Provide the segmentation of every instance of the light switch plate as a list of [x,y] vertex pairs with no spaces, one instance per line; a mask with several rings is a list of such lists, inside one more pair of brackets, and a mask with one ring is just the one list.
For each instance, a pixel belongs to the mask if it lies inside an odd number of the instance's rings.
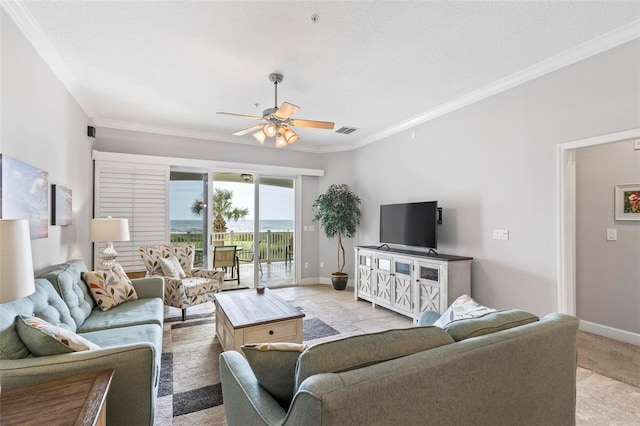
[[493,239],[496,240],[509,240],[509,231],[504,229],[494,229],[493,232]]
[[615,229],[607,229],[607,241],[616,241],[617,239],[617,230]]
[[640,150],[640,139],[635,139],[634,142],[634,149],[636,150]]

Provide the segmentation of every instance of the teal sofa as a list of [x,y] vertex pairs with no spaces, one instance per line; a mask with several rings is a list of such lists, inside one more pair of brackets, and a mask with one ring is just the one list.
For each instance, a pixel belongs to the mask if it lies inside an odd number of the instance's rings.
[[[307,349],[298,356],[292,371],[292,398],[290,402],[279,401],[259,382],[260,370],[238,352],[228,351],[220,355],[221,381],[228,426],[271,425],[493,425],[575,425],[576,367],[578,318],[568,315],[550,314],[541,319],[520,310],[492,314],[483,319],[463,320],[445,330],[427,325],[414,328],[416,334],[393,330],[322,343]],[[431,323],[439,316],[426,314],[423,323]],[[282,368],[278,362],[271,362],[270,369]]]
[[[35,293],[27,297],[0,305],[0,382],[2,390],[86,372],[108,369],[115,369],[107,399],[107,423],[111,425],[153,425],[160,374],[164,312],[163,299],[163,279],[155,277],[132,280],[139,299],[125,302],[107,311],[100,311],[80,275],[88,269],[81,260],[72,260],[63,264],[54,266],[45,271],[35,281]],[[17,315],[35,315],[54,325],[67,328],[99,346],[101,349],[38,357],[31,354],[20,338],[16,330],[16,319]]]

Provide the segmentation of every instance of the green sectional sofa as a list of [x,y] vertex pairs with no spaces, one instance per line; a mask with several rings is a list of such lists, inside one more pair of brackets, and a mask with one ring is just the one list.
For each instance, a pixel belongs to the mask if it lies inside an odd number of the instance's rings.
[[[350,337],[309,347],[297,356],[279,359],[277,353],[266,353],[270,364],[260,367],[251,356],[246,359],[239,352],[229,351],[220,354],[221,380],[227,421],[230,426],[271,425],[556,425],[575,425],[577,342],[578,319],[568,315],[550,314],[541,319],[522,311],[508,311],[493,314],[481,320],[461,320],[458,325],[447,330],[428,325],[412,328],[410,332],[395,330]],[[266,389],[275,383],[260,384],[261,369],[289,371],[291,401],[283,401]],[[432,323],[439,316],[426,314],[423,323]]]
[[[63,264],[54,266],[45,271],[35,282],[35,293],[27,297],[0,305],[0,384],[4,390],[20,386],[91,371],[115,369],[107,400],[107,423],[114,425],[153,425],[159,383],[164,313],[163,298],[164,291],[162,278],[153,277],[132,280],[139,299],[125,302],[107,311],[100,311],[80,275],[88,269],[81,260],[72,260]],[[21,339],[16,329],[16,318],[20,315],[29,315],[41,318],[49,323],[73,331],[101,348],[90,350],[38,357],[33,355]]]

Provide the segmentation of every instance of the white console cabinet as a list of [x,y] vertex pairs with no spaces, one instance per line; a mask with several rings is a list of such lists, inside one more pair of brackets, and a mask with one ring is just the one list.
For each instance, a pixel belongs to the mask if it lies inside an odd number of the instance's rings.
[[433,255],[421,252],[397,249],[379,249],[374,246],[359,246],[355,248],[356,272],[355,298],[372,302],[373,306],[379,305],[412,318],[416,322],[422,311],[430,310],[442,313],[458,297],[463,294],[471,294],[471,257],[444,255]]

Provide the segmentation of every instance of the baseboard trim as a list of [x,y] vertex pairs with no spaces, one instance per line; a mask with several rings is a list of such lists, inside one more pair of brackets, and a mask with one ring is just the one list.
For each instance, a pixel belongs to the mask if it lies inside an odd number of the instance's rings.
[[[330,277],[313,277],[311,278],[303,278],[299,284],[302,285],[310,285],[321,284],[332,285],[332,282]],[[354,287],[355,281],[349,278],[348,282],[347,287]]]
[[640,346],[640,334],[618,329],[611,327],[590,322],[582,320],[580,320],[580,330],[627,343],[634,344],[632,345]]

